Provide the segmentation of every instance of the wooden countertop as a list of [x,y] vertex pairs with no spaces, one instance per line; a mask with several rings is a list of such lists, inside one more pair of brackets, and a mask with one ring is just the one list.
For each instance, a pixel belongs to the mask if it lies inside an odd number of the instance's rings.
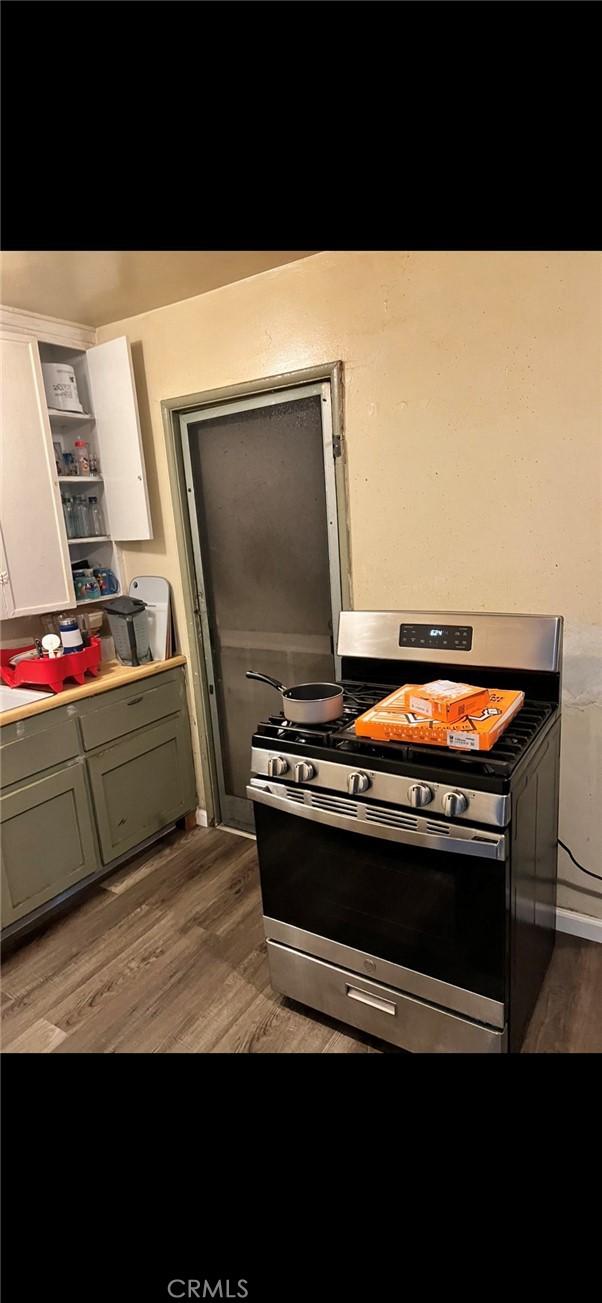
[[180,654],[165,660],[156,661],[136,667],[125,666],[116,661],[102,663],[97,677],[89,677],[84,685],[68,687],[58,693],[29,704],[0,712],[0,726],[11,724],[49,710],[70,704],[88,696],[96,695],[185,664],[187,659]]

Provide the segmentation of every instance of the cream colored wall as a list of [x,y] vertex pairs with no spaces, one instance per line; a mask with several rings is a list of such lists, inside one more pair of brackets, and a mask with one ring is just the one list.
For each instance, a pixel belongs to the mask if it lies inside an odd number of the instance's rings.
[[[329,252],[98,330],[99,341],[126,333],[133,345],[156,535],[154,542],[132,545],[125,553],[127,573],[162,573],[172,582],[184,651],[186,639],[160,407],[161,400],[338,359],[343,360],[354,607],[429,608],[562,613],[566,619],[565,698],[560,834],[586,866],[602,873],[600,814],[602,729],[600,535],[601,454],[600,415],[601,259],[595,252]],[[561,905],[602,916],[602,888],[576,871],[561,851]]]

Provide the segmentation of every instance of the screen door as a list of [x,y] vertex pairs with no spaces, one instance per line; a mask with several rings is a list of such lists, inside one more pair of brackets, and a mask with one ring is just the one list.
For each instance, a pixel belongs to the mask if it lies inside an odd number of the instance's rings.
[[253,831],[253,812],[244,792],[249,779],[251,739],[259,721],[282,711],[281,696],[272,688],[245,678],[248,668],[263,672],[289,685],[336,678],[335,646],[341,595],[337,510],[329,383],[319,383],[202,409],[180,416],[183,453],[211,712],[221,823]]

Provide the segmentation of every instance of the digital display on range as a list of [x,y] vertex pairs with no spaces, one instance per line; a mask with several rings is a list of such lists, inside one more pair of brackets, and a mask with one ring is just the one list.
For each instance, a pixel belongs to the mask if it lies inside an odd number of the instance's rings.
[[400,629],[399,642],[400,646],[418,650],[425,648],[432,648],[451,651],[470,651],[472,647],[472,627],[451,625],[433,626],[426,624],[401,624]]

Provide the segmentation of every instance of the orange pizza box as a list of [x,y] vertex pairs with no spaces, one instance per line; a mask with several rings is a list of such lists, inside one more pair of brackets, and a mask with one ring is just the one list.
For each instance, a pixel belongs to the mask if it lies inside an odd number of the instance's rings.
[[441,679],[422,685],[405,685],[406,698],[405,704],[411,713],[419,714],[450,725],[454,724],[466,716],[477,713],[489,704],[488,689],[467,684]]
[[486,706],[456,722],[453,727],[443,722],[418,713],[409,709],[407,693],[421,685],[404,685],[355,720],[355,731],[357,735],[379,740],[446,746],[453,749],[488,751],[493,747],[524,703],[524,692],[488,689]]

